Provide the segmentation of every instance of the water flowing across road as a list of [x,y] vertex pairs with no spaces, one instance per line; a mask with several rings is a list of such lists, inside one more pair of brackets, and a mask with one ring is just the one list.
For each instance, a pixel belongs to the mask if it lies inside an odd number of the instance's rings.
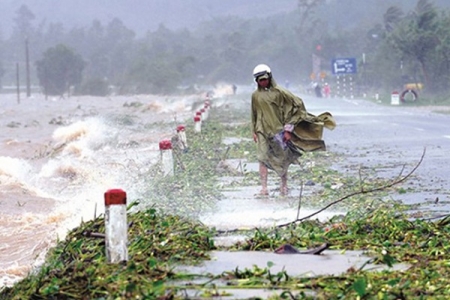
[[[158,141],[173,136],[177,124],[192,117],[197,103],[203,100],[199,95],[181,97],[141,96],[87,97],[58,98],[45,100],[43,96],[34,96],[17,103],[14,95],[0,95],[0,285],[11,285],[41,263],[48,249],[71,228],[78,226],[81,220],[88,220],[103,213],[103,193],[110,188],[120,188],[126,190],[129,199],[139,199],[146,189],[144,175],[159,158]],[[412,108],[383,106],[362,99],[325,99],[304,95],[306,107],[311,113],[332,112],[339,126],[333,131],[325,131],[324,136],[328,150],[343,157],[342,161],[333,166],[341,171],[356,174],[364,167],[378,168],[387,177],[395,177],[403,165],[410,169],[419,160],[424,148],[428,149],[424,161],[410,181],[416,188],[413,192],[395,196],[408,203],[422,203],[421,209],[441,214],[448,212],[450,184],[446,167],[450,146],[449,116]],[[297,210],[278,202],[253,199],[257,186],[237,192],[223,192],[229,202],[221,201],[214,214],[202,216],[201,220],[207,225],[225,229],[240,227],[253,227],[294,220]],[[238,87],[238,94],[226,96],[217,93],[216,105],[249,112],[251,87]],[[248,168],[258,167],[249,163]]]
[[159,160],[158,142],[162,139],[171,137],[175,133],[176,124],[192,116],[193,105],[201,100],[201,95],[180,97],[142,96],[84,97],[58,98],[45,100],[43,96],[37,95],[17,102],[14,95],[0,95],[0,188],[0,285],[11,285],[41,263],[47,251],[59,237],[63,239],[68,230],[79,225],[81,220],[89,220],[103,213],[104,191],[113,188],[125,189],[130,199],[136,199],[145,191],[143,175]]

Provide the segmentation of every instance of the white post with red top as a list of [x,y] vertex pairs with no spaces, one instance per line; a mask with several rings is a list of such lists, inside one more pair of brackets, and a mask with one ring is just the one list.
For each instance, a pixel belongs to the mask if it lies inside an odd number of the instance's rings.
[[159,147],[161,155],[161,162],[163,174],[163,176],[173,176],[174,174],[174,165],[173,161],[172,144],[170,140],[163,140],[159,142]]
[[207,119],[209,116],[209,112],[211,107],[210,102],[209,100],[205,100],[204,105],[204,114],[206,115],[205,119]]
[[202,115],[202,113],[200,110],[196,112],[196,116],[200,117],[201,121],[205,120],[204,119]]
[[120,189],[110,189],[104,193],[105,207],[105,244],[107,263],[117,263],[128,260],[128,251],[127,246],[128,242],[127,235],[128,230],[127,219],[126,192]]
[[393,91],[391,95],[391,105],[399,105],[400,103],[400,101],[399,92],[395,91]]
[[206,109],[205,108],[201,108],[203,109],[200,109],[200,112],[202,117],[202,121],[204,121],[208,119],[208,114]]
[[185,151],[188,149],[187,138],[186,139],[185,126],[183,125],[179,125],[177,126],[178,144],[180,150]]
[[197,115],[194,118],[194,131],[200,133],[201,131],[201,126],[202,124],[201,117]]

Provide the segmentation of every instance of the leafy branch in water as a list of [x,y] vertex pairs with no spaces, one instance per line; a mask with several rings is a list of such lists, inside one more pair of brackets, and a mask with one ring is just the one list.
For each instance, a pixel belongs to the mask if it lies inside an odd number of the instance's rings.
[[[129,262],[118,264],[106,264],[104,233],[104,219],[100,217],[82,224],[71,232],[51,250],[44,265],[14,286],[0,291],[0,299],[175,299],[204,298],[232,296],[238,289],[255,290],[254,295],[258,295],[261,289],[272,291],[271,299],[383,299],[448,298],[450,281],[449,255],[450,251],[450,229],[448,217],[436,222],[411,218],[404,206],[394,203],[383,202],[379,205],[349,210],[346,215],[336,216],[325,222],[310,219],[313,215],[271,228],[257,228],[248,233],[252,234],[245,240],[232,245],[229,249],[271,251],[283,244],[290,244],[296,247],[309,247],[326,242],[332,245],[332,249],[349,250],[362,250],[369,256],[367,262],[351,268],[339,275],[294,276],[283,270],[278,272],[272,271],[273,263],[267,261],[267,267],[254,266],[249,269],[224,270],[219,275],[203,274],[191,274],[179,271],[174,267],[180,264],[196,263],[209,259],[210,251],[217,249],[213,242],[218,233],[189,217],[195,210],[214,203],[217,195],[217,174],[214,169],[220,161],[231,155],[238,155],[238,147],[227,152],[221,142],[224,128],[213,122],[199,135],[188,131],[190,146],[189,153],[178,153],[181,164],[177,165],[175,178],[161,177],[157,167],[149,175],[149,198],[129,205],[130,210],[141,209],[129,214]],[[342,197],[323,207],[322,211],[358,195],[381,192],[405,181],[417,170],[425,155],[425,150],[420,161],[406,176],[402,176],[403,170],[397,178],[385,184],[368,186],[359,176],[359,190]],[[384,268],[381,272],[369,272],[375,266]],[[393,267],[399,263],[403,263],[401,271]],[[186,290],[194,291],[196,297],[190,297]],[[161,212],[163,208],[169,208],[170,214]],[[292,264],[297,263],[293,255]]]
[[[283,227],[288,226],[294,223],[301,222],[310,218],[322,212],[339,203],[357,195],[373,193],[381,191],[386,190],[405,181],[418,169],[422,162],[425,156],[426,150],[425,148],[419,161],[411,171],[402,177],[403,169],[402,170],[397,178],[387,184],[373,188],[365,189],[361,183],[360,190],[350,194],[346,195],[343,197],[332,202],[324,207],[313,213],[301,218],[298,218],[294,221],[283,224],[277,225],[277,227]],[[300,198],[302,196],[300,193]]]

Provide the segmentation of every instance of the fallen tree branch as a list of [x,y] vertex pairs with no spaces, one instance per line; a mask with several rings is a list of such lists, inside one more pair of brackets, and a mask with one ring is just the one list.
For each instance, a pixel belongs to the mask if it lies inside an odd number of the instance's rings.
[[[372,193],[384,190],[391,187],[403,182],[409,178],[419,167],[423,161],[426,152],[426,148],[424,148],[422,155],[419,161],[409,173],[402,177],[400,176],[403,172],[404,168],[403,166],[402,170],[396,178],[396,179],[389,183],[378,187],[366,190],[361,186],[361,190],[347,195],[337,200],[332,202],[321,209],[311,214],[301,218],[297,218],[296,220],[286,223],[274,226],[277,228],[287,227],[288,226],[296,223],[301,222],[312,217],[345,200],[357,195]],[[233,229],[229,230],[218,230],[216,234],[225,234],[237,232],[242,231],[248,231],[248,229],[244,230],[245,229]]]
[[105,234],[101,233],[87,231],[82,234],[86,237],[96,238],[100,238],[104,239],[106,236]]
[[412,175],[418,168],[421,164],[424,158],[426,152],[426,148],[425,148],[419,161],[413,169],[409,173],[402,177],[399,175],[396,180],[382,186],[366,190],[364,190],[362,186],[360,191],[349,194],[337,200],[332,202],[321,209],[313,213],[301,218],[298,218],[294,221],[283,224],[278,225],[275,227],[280,228],[285,227],[298,222],[301,222],[314,216],[324,211],[334,205],[354,196],[358,195],[371,193],[381,191],[391,187],[400,183],[404,181]]

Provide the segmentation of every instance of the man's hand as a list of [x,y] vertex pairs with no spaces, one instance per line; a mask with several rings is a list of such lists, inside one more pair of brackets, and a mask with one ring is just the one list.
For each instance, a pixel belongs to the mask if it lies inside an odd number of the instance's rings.
[[284,131],[283,141],[284,140],[286,142],[290,140],[291,140],[291,132],[288,131]]
[[255,143],[257,142],[258,138],[257,139],[257,134],[255,133],[253,133],[253,139]]
[[292,136],[291,137],[291,133],[294,129],[294,125],[292,124],[285,124],[284,126],[284,130],[283,141],[286,142],[290,141]]

